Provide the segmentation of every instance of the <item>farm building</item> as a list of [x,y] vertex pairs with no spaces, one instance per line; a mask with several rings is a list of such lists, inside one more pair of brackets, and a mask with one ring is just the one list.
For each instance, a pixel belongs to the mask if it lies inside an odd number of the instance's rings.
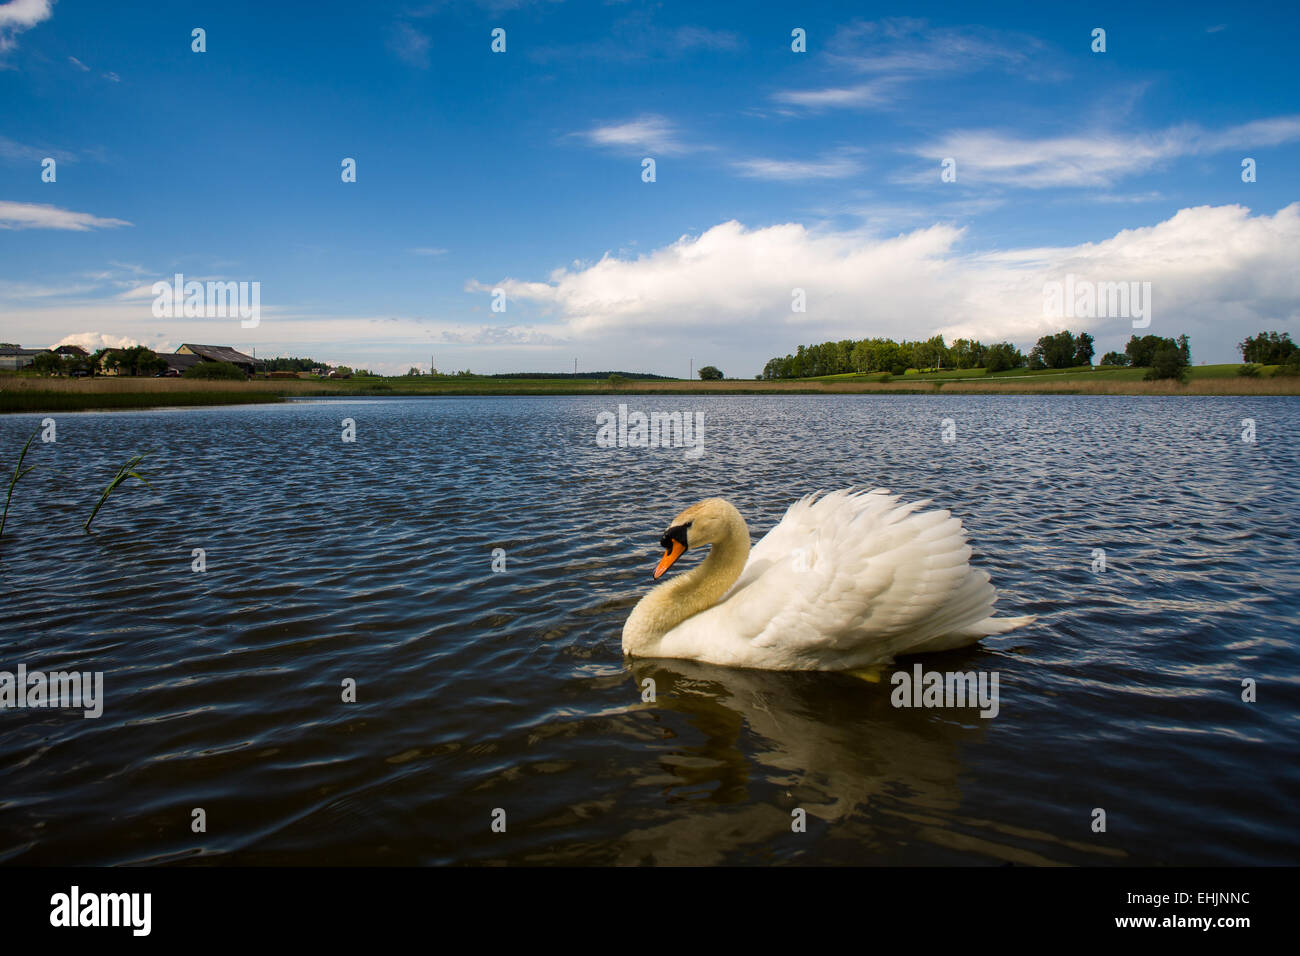
[[166,354],[160,353],[159,357],[167,364],[163,374],[170,377],[182,375],[187,369],[204,361],[199,355],[184,353],[174,353]]
[[34,361],[36,356],[48,351],[47,349],[37,349],[23,348],[17,345],[5,344],[0,344],[0,369],[16,371],[31,365]]
[[253,357],[244,354],[228,346],[218,346],[204,345],[185,343],[177,350],[176,355],[190,355],[197,356],[199,360],[211,362],[227,362],[240,368],[247,374],[252,375],[259,364]]

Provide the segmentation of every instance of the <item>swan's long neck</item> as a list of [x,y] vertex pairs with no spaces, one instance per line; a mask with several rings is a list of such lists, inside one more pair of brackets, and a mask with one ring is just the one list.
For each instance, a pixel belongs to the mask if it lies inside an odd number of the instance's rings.
[[750,549],[749,529],[738,512],[727,523],[725,533],[712,543],[711,549],[705,560],[693,570],[677,576],[653,589],[643,597],[627,620],[623,631],[622,648],[627,655],[653,657],[662,637],[683,621],[717,604],[739,577],[745,567]]

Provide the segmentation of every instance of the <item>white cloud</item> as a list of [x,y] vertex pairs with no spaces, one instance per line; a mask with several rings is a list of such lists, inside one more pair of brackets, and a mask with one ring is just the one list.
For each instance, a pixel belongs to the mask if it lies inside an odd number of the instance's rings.
[[15,38],[17,34],[35,26],[52,15],[53,0],[12,0],[0,6],[0,53],[11,49],[15,44]]
[[128,221],[112,218],[100,218],[91,214],[63,209],[52,205],[6,201],[0,201],[0,229],[25,229],[32,228],[77,231],[87,231],[97,228],[110,228],[132,225]]
[[879,80],[847,87],[833,87],[817,89],[777,91],[772,98],[777,102],[790,106],[804,107],[809,109],[852,108],[887,105],[890,101],[891,91],[897,86],[892,81]]
[[[545,283],[508,279],[497,283],[512,301],[536,303],[551,314],[561,337],[588,341],[658,343],[670,355],[710,342],[735,365],[738,356],[759,368],[763,359],[810,341],[874,335],[913,338],[938,332],[1026,344],[1063,326],[1124,339],[1132,332],[1130,319],[1075,320],[1066,323],[1044,315],[1043,286],[1070,273],[1095,281],[1151,281],[1156,308],[1150,333],[1172,336],[1187,331],[1197,354],[1230,361],[1233,344],[1247,333],[1300,321],[1300,271],[1294,270],[1294,249],[1300,247],[1299,202],[1270,215],[1252,216],[1244,206],[1191,207],[1154,226],[1125,230],[1107,240],[1075,246],[968,255],[957,248],[964,232],[952,226],[935,225],[883,240],[852,232],[811,231],[795,223],[752,229],[730,221],[632,260],[606,256],[597,263],[556,270]],[[807,291],[807,313],[791,312],[792,289]]]
[[[0,290],[7,340],[39,344],[88,329],[144,343],[194,341],[230,344],[260,356],[306,355],[356,366],[404,371],[410,364],[425,367],[432,351],[439,367],[505,371],[567,367],[577,355],[583,368],[686,373],[689,359],[716,365],[732,375],[753,375],[767,359],[811,342],[878,335],[905,338],[965,336],[1029,346],[1041,335],[1066,327],[1096,335],[1098,354],[1121,347],[1133,330],[1129,319],[1063,320],[1044,315],[1043,285],[1072,275],[1092,282],[1151,281],[1155,315],[1147,332],[1167,336],[1189,333],[1195,360],[1231,361],[1243,336],[1271,328],[1300,335],[1300,271],[1294,268],[1294,250],[1300,247],[1300,202],[1268,215],[1235,205],[1187,208],[1168,218],[1074,246],[971,250],[966,233],[956,225],[930,223],[887,238],[861,230],[813,229],[793,222],[751,229],[731,220],[642,254],[607,254],[597,262],[576,262],[537,282],[520,277],[467,286],[472,292],[501,286],[509,302],[511,325],[398,315],[321,315],[315,311],[263,305],[263,322],[254,332],[222,319],[156,319],[151,314],[149,288],[135,277],[132,294],[119,297],[120,287],[87,295],[81,276],[70,277],[62,296],[40,277]],[[806,290],[807,312],[790,311],[794,288]]]
[[580,134],[594,145],[661,155],[672,155],[685,153],[700,148],[684,143],[673,123],[663,116],[647,114],[629,121],[596,127]]
[[91,68],[87,66],[74,56],[69,56],[67,60],[80,70],[84,72],[89,72]]
[[102,74],[103,78],[108,80],[111,82],[116,83],[120,82],[120,76],[114,72],[110,71]]
[[133,337],[100,332],[81,332],[66,335],[53,344],[51,348],[66,345],[77,345],[92,353],[101,348],[113,348],[122,349],[145,345],[156,352],[172,352],[176,349],[165,340],[154,339],[149,342],[142,342]]
[[1300,115],[1289,115],[1253,121],[1217,132],[1203,132],[1193,137],[1192,144],[1195,152],[1210,153],[1243,148],[1271,147],[1300,140]]
[[445,248],[431,247],[417,247],[409,250],[412,254],[424,256],[440,256],[445,254],[449,251]]
[[[1143,173],[1179,157],[1278,145],[1300,140],[1300,116],[1293,115],[1254,121],[1217,131],[1208,131],[1190,124],[1148,133],[1117,133],[1098,131],[1035,139],[1004,134],[989,130],[956,131],[915,150],[916,154],[937,162],[950,156],[956,160],[959,180],[1031,188],[1072,187],[1106,187],[1126,176]],[[935,175],[929,171],[919,175],[930,181]]]

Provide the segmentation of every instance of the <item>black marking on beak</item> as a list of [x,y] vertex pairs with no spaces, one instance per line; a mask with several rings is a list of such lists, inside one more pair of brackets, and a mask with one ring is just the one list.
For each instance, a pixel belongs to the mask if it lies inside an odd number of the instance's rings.
[[681,544],[684,549],[689,549],[687,531],[690,526],[691,522],[685,524],[670,527],[660,540],[660,546],[667,550],[671,548],[671,543],[675,541]]

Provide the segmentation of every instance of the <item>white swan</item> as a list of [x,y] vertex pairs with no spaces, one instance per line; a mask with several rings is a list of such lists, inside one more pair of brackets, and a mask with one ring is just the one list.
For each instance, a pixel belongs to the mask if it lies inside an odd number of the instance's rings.
[[801,498],[751,551],[748,527],[736,508],[722,498],[707,499],[680,513],[660,541],[666,551],[653,576],[658,580],[687,549],[711,544],[711,552],[699,566],[652,589],[636,606],[625,623],[621,645],[627,656],[688,659],[729,666],[781,670],[861,670],[890,662],[896,655],[948,650],[1032,623],[1034,617],[992,618],[996,594],[986,572],[969,567],[970,549],[960,520],[946,511],[920,511],[929,501],[902,504],[887,492],[844,490]]

